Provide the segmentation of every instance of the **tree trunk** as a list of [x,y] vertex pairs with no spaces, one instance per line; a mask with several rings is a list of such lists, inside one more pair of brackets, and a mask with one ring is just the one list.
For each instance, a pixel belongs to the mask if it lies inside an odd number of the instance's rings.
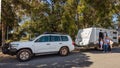
[[5,31],[6,33],[5,28],[5,23],[2,22],[2,47],[5,43]]

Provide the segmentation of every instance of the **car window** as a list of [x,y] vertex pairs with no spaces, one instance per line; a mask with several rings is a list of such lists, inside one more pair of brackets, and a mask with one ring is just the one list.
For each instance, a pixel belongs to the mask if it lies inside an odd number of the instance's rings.
[[60,36],[51,36],[50,38],[51,40],[49,41],[60,41]]
[[43,36],[41,37],[34,42],[48,42],[50,40],[50,36]]
[[68,41],[68,37],[66,36],[61,36],[62,41]]

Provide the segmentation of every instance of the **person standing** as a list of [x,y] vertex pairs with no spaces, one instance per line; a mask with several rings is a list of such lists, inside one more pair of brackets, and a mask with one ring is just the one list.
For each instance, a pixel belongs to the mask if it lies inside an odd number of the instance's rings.
[[103,30],[100,30],[99,35],[99,39],[104,39],[104,35],[102,31]]
[[110,39],[109,47],[108,48],[109,52],[111,52],[113,43],[114,42]]
[[108,47],[109,49],[110,44],[110,40],[107,35],[104,40],[104,44],[103,49],[104,52],[108,52],[109,51]]

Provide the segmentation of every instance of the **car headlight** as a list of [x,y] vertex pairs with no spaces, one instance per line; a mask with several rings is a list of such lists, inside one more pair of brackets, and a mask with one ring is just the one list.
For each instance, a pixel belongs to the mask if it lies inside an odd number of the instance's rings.
[[11,44],[11,48],[17,48],[19,44]]

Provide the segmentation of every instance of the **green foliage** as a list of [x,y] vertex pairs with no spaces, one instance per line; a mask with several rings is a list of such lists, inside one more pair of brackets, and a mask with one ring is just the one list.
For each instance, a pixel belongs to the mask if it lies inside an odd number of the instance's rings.
[[[98,0],[50,0],[50,2],[43,0],[46,2],[38,2],[38,0],[12,0],[6,1],[8,0],[2,0],[2,20],[3,21],[7,24],[11,25],[11,27],[16,26],[20,29],[17,29],[15,35],[16,37],[16,34],[19,34],[18,39],[24,34],[26,33],[29,34],[34,37],[37,32],[37,34],[41,34],[44,32],[58,32],[65,33],[70,35],[74,38],[78,30],[78,29],[83,28],[95,26],[96,27],[102,27],[104,28],[113,27],[113,21],[112,23],[113,15],[117,14],[118,16],[119,20],[120,18],[120,0],[102,0],[104,1]],[[16,19],[20,18],[19,19],[23,17],[23,15],[26,15],[32,19],[26,22],[21,26],[18,27],[18,20]],[[13,24],[14,22],[14,26]],[[14,29],[16,29],[15,27]],[[14,6],[11,6],[12,5]]]
[[1,21],[8,26],[12,28],[12,26],[15,25],[13,24],[17,22],[15,22],[16,20],[15,15],[16,17],[15,12],[14,13],[11,5],[10,6],[10,1],[4,0],[2,0],[2,5],[1,8],[2,6],[1,13]]

